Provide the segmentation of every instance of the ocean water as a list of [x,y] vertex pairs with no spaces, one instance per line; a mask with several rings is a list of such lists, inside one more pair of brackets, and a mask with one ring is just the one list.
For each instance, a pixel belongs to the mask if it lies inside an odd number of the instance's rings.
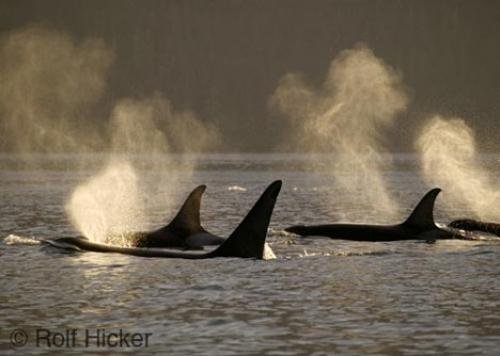
[[[103,161],[103,157],[91,156],[84,170],[76,162],[82,158],[68,155],[34,157],[31,165],[22,164],[19,156],[4,155],[0,157],[0,354],[50,354],[60,350],[66,354],[120,352],[198,355],[314,355],[333,354],[444,355],[497,354],[500,347],[500,241],[492,237],[469,241],[442,241],[432,244],[414,242],[368,243],[330,240],[321,238],[302,239],[283,231],[284,227],[298,223],[323,223],[341,221],[390,223],[398,222],[355,203],[362,200],[363,192],[357,192],[350,203],[334,197],[344,195],[324,169],[312,170],[312,166],[321,167],[321,156],[293,155],[219,155],[187,156],[198,163],[195,172],[180,180],[175,190],[160,191],[147,201],[151,226],[160,226],[171,218],[187,193],[197,184],[208,184],[202,204],[202,221],[209,231],[225,236],[231,232],[267,185],[276,178],[285,181],[270,225],[268,241],[278,258],[272,260],[214,259],[194,261],[177,259],[150,259],[114,254],[68,253],[41,246],[38,240],[78,234],[69,222],[64,206],[73,189],[96,171]],[[400,205],[399,215],[404,218],[428,188],[420,178],[416,157],[410,155],[397,155],[392,169],[383,173],[389,189]],[[442,203],[445,196],[438,199],[435,216],[441,224],[467,215],[467,207],[449,207]],[[141,346],[114,345],[117,335],[100,344],[91,336],[118,333],[140,334]],[[152,161],[143,168],[151,179],[164,167],[156,167]],[[500,168],[495,156],[484,156],[491,170]]]

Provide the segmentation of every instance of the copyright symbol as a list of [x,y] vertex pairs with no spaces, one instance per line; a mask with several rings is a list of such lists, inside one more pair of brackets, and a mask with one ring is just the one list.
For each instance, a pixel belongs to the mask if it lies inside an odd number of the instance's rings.
[[28,341],[28,336],[26,332],[24,330],[20,329],[16,329],[10,334],[10,338],[11,344],[15,347],[21,347],[26,345]]

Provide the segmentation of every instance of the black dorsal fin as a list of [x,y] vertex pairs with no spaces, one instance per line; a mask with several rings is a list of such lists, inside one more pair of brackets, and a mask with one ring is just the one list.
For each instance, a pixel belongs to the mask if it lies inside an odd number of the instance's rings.
[[407,219],[403,224],[422,230],[426,230],[436,228],[435,222],[434,221],[433,212],[436,198],[441,191],[442,190],[438,188],[436,188],[431,190],[422,198],[413,211]]
[[206,185],[200,185],[193,190],[188,197],[175,217],[166,227],[181,232],[188,234],[191,234],[205,231],[201,226],[200,217],[200,213],[201,199],[203,194],[206,189]]
[[226,240],[226,241],[210,254],[214,257],[230,257],[253,258],[262,259],[264,254],[265,243],[268,227],[274,207],[282,185],[282,181],[278,180],[269,185],[250,211],[235,230]]

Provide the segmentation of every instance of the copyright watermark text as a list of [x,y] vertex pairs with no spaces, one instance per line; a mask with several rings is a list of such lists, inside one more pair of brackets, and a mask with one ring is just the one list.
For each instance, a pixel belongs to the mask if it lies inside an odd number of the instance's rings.
[[131,332],[121,329],[108,330],[103,328],[89,329],[75,329],[53,330],[45,328],[39,328],[28,332],[29,331],[22,329],[15,329],[10,334],[10,341],[12,345],[17,348],[23,347],[29,344],[30,346],[49,348],[76,348],[80,347],[87,348],[146,348],[150,345],[152,333]]

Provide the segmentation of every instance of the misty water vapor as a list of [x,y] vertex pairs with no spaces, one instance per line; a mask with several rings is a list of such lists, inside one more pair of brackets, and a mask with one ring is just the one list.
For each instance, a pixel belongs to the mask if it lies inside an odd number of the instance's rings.
[[330,161],[328,171],[338,186],[345,194],[341,197],[337,194],[331,198],[335,204],[350,204],[367,209],[373,209],[387,216],[395,217],[397,212],[397,204],[392,198],[384,181],[383,172],[391,163],[383,144],[384,130],[394,124],[399,113],[406,109],[408,98],[398,73],[379,58],[366,46],[361,45],[351,49],[343,51],[332,62],[322,87],[317,89],[307,84],[302,76],[297,74],[288,74],[281,81],[271,99],[271,104],[286,114],[291,123],[292,132],[290,140],[302,149],[329,152]]
[[2,138],[1,147],[16,152],[79,152],[93,150],[101,144],[99,132],[90,123],[89,117],[95,104],[100,98],[106,86],[106,73],[114,58],[113,52],[100,39],[91,39],[78,43],[68,35],[39,26],[30,26],[19,30],[3,34],[0,39],[0,112],[2,131],[9,133]]
[[445,202],[450,208],[457,207],[470,209],[476,218],[498,221],[500,214],[500,186],[482,165],[477,151],[474,133],[464,120],[459,118],[444,118],[437,115],[429,119],[417,141],[417,146],[421,159],[422,175],[429,185],[445,188]]
[[171,102],[159,93],[143,99],[128,98],[122,99],[117,102],[111,114],[109,129],[109,134],[112,144],[111,151],[117,153],[137,154],[150,153],[162,153],[175,152],[179,153],[190,152],[198,152],[217,146],[219,139],[218,129],[214,125],[202,123],[192,111],[176,111]]
[[[109,236],[119,237],[114,243],[126,243],[119,238],[127,232],[145,229],[150,224],[148,206],[154,205],[166,209],[182,198],[177,193],[193,173],[197,161],[193,159],[185,160],[182,153],[201,152],[219,146],[221,139],[217,127],[201,120],[191,110],[179,110],[159,91],[148,96],[122,98],[113,103],[111,111],[95,120],[96,108],[106,91],[108,71],[116,54],[100,39],[76,40],[69,35],[41,26],[29,26],[1,35],[0,41],[0,129],[4,134],[0,141],[0,149],[13,152],[34,153],[75,153],[76,165],[89,175],[73,192],[66,203],[67,214],[80,233],[96,241],[109,242]],[[400,75],[363,44],[343,51],[331,63],[322,85],[318,87],[309,83],[303,75],[291,73],[284,76],[270,99],[270,105],[286,117],[289,127],[288,149],[325,153],[328,157],[326,165],[314,167],[321,173],[326,173],[333,186],[331,198],[332,205],[354,213],[350,218],[364,219],[366,211],[376,211],[381,218],[397,218],[399,210],[385,180],[384,172],[392,167],[391,156],[384,146],[385,132],[397,124],[398,117],[406,110],[409,100]],[[478,218],[497,220],[500,215],[500,187],[480,164],[473,133],[463,120],[435,116],[428,122],[417,141],[423,177],[430,186],[439,186],[446,189],[445,202],[453,206],[466,204]],[[102,166],[89,168],[84,153],[102,153]],[[26,162],[36,164],[36,160],[27,158]]]
[[32,153],[76,153],[73,164],[80,165],[81,169],[89,169],[84,153],[95,152],[105,153],[104,165],[91,173],[91,177],[84,181],[74,190],[66,205],[67,212],[74,226],[84,235],[95,241],[108,242],[109,236],[114,236],[114,243],[125,243],[119,239],[125,232],[143,229],[148,223],[146,210],[156,197],[172,198],[181,185],[180,177],[187,178],[192,174],[196,162],[191,159],[188,164],[180,158],[172,160],[172,153],[195,152],[212,147],[218,142],[218,131],[213,125],[203,124],[192,111],[177,111],[167,98],[158,93],[142,98],[125,98],[118,100],[109,116],[99,120],[100,125],[95,125],[96,120],[89,120],[90,116],[95,114],[95,106],[105,93],[107,72],[114,59],[114,52],[100,39],[87,39],[79,43],[68,35],[42,26],[30,26],[3,35],[0,39],[0,124],[6,136],[2,138],[1,147],[10,151],[27,153],[24,158],[27,164],[37,164],[36,159],[30,159]]
[[[147,200],[151,205],[152,197],[173,197],[183,181],[191,176],[195,167],[196,161],[184,162],[170,158],[172,152],[191,152],[203,149],[215,144],[218,134],[216,128],[209,126],[205,127],[192,112],[176,112],[169,101],[158,93],[149,98],[143,99],[133,99],[129,98],[120,100],[113,109],[109,123],[109,133],[111,145],[107,164],[103,171],[88,180],[75,190],[67,206],[67,210],[71,219],[84,235],[96,241],[123,245],[127,243],[125,236],[128,232],[143,230],[148,227]],[[173,136],[179,132],[185,134],[186,141],[169,139],[169,134]]]

